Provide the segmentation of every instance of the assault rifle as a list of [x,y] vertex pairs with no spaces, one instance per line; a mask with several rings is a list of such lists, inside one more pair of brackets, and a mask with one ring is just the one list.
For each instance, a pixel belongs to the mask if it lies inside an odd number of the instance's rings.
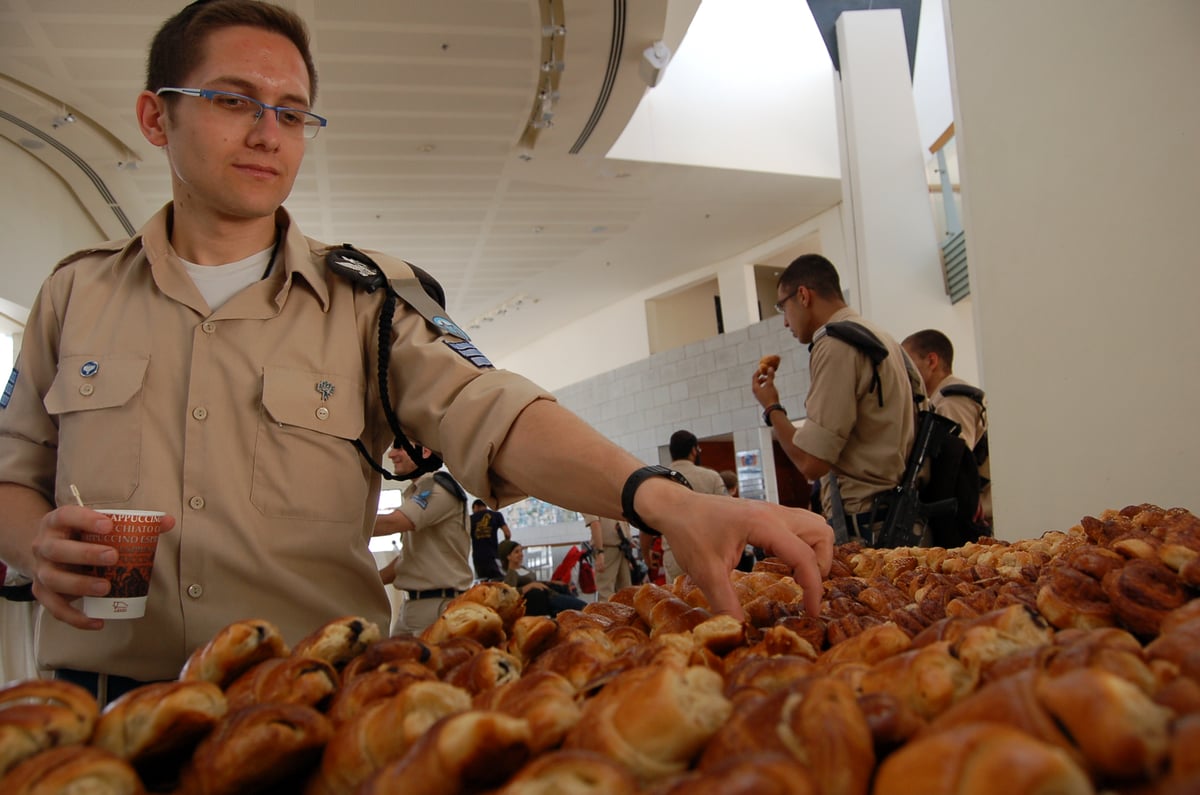
[[954,513],[958,507],[958,500],[951,496],[929,502],[923,501],[918,480],[927,462],[936,459],[949,441],[959,436],[960,425],[929,410],[919,411],[916,435],[900,484],[892,490],[879,496],[876,508],[886,510],[884,524],[875,541],[875,547],[889,548],[918,545],[920,538],[914,536],[914,528],[923,527],[929,519]]

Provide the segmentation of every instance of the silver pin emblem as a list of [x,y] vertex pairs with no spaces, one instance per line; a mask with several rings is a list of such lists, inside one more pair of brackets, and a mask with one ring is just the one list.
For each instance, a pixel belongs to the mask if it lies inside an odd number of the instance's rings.
[[323,401],[328,401],[335,391],[335,387],[332,383],[322,380],[315,385],[315,389],[319,392]]
[[97,362],[93,361],[87,361],[80,367],[80,375],[84,377],[91,377],[97,374],[99,370],[99,366]]

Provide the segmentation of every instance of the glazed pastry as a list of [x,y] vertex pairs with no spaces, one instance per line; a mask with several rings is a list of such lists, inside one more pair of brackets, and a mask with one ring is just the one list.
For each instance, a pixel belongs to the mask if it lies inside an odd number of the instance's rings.
[[531,728],[531,750],[534,754],[559,746],[568,731],[580,721],[581,708],[576,699],[576,688],[564,677],[548,671],[531,672],[520,678],[479,694],[472,703],[475,709],[502,712],[528,721]]
[[475,602],[490,608],[500,616],[505,632],[510,634],[515,623],[525,615],[526,607],[525,601],[517,589],[503,582],[479,582],[450,602],[446,609],[463,602]]
[[307,795],[349,795],[381,768],[404,755],[430,727],[445,717],[465,712],[471,707],[470,695],[462,689],[446,683],[431,681],[413,683],[396,695],[377,699],[369,703],[358,713],[341,725],[324,749],[319,768],[306,790]]
[[288,655],[289,651],[278,628],[268,621],[256,619],[236,622],[223,628],[206,644],[193,652],[183,666],[179,678],[183,681],[207,681],[223,688],[247,670],[263,660]]
[[647,782],[682,772],[729,716],[731,704],[721,693],[722,681],[720,675],[706,668],[694,667],[681,669],[667,664],[633,669],[620,674],[585,704],[582,718],[566,737],[564,747],[597,751],[625,766],[641,780]]
[[432,647],[413,636],[405,634],[382,639],[369,645],[361,654],[353,658],[342,670],[342,680],[347,683],[356,676],[379,668],[386,665],[408,662],[413,662],[424,665],[429,664],[432,656]]
[[382,769],[359,790],[360,795],[456,795],[497,786],[521,767],[530,756],[531,729],[526,721],[496,712],[470,711],[442,719],[422,736],[404,756]]
[[436,621],[422,632],[420,638],[427,643],[436,645],[452,638],[466,638],[476,641],[484,647],[502,645],[506,639],[503,620],[495,610],[477,602],[469,601],[461,601],[449,606]]
[[517,681],[521,675],[521,663],[516,657],[498,648],[486,648],[467,661],[446,673],[442,680],[458,686],[473,694],[484,692],[507,683]]
[[1086,773],[1060,748],[1047,744],[1008,726],[990,723],[974,723],[915,739],[891,754],[880,766],[876,775],[872,795],[911,795],[916,792],[931,795],[1094,795],[1095,790]]
[[359,616],[347,616],[329,622],[297,643],[292,651],[292,656],[313,658],[327,662],[340,671],[354,658],[361,654],[372,644],[380,640],[382,635],[377,625]]
[[73,745],[49,749],[24,760],[0,780],[5,795],[119,795],[143,795],[145,791],[139,776],[128,762],[102,749],[86,746]]
[[785,754],[758,751],[725,761],[704,771],[686,774],[664,788],[653,790],[658,795],[821,795],[822,791],[807,768],[797,760]]
[[93,733],[99,714],[99,707],[91,694],[83,688],[65,681],[37,679],[14,683],[0,690],[0,776],[22,760],[55,746],[79,744],[87,741]]
[[561,750],[542,754],[524,766],[496,795],[638,795],[637,780],[623,767],[598,753],[580,750]]
[[146,782],[153,784],[156,791],[170,788],[177,777],[179,769],[191,756],[196,746],[217,724],[227,711],[226,697],[216,685],[209,681],[152,683],[136,688],[110,703],[101,714],[91,741],[93,745],[130,762]]
[[331,663],[322,659],[293,656],[285,658],[276,658],[259,663],[230,684],[225,690],[230,712],[258,703],[289,703],[304,704],[324,711],[339,686],[339,676]]
[[1158,634],[1161,623],[1168,614],[1188,601],[1189,595],[1176,574],[1157,560],[1136,559],[1128,562],[1125,566],[1106,575],[1102,583],[1103,590],[1109,599],[1122,625],[1139,637],[1152,637]]
[[436,674],[426,666],[413,662],[401,662],[386,665],[378,669],[356,676],[341,687],[334,697],[327,714],[336,727],[353,718],[374,701],[396,695],[419,681],[437,681]]
[[198,746],[180,778],[180,795],[233,795],[260,790],[295,791],[319,760],[321,750],[333,734],[332,725],[325,716],[310,707],[296,704],[261,704],[228,714]]

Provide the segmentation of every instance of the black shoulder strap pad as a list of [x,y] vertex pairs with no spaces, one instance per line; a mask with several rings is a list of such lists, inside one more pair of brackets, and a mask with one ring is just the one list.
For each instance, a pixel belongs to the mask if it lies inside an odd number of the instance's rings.
[[825,324],[824,329],[829,336],[847,343],[864,353],[876,366],[889,356],[887,348],[875,334],[865,327],[852,321],[840,321]]
[[983,406],[985,393],[977,387],[966,384],[952,384],[944,387],[939,390],[941,394],[948,397],[957,396],[963,396],[969,398],[981,406]]
[[825,324],[814,338],[814,343],[825,335],[838,339],[852,346],[867,356],[871,363],[873,374],[871,391],[876,391],[879,407],[883,406],[882,387],[878,367],[888,356],[888,349],[875,334],[865,327],[852,321],[839,321]]
[[433,473],[433,479],[457,497],[461,501],[466,502],[467,498],[466,492],[456,480],[447,472],[440,470]]

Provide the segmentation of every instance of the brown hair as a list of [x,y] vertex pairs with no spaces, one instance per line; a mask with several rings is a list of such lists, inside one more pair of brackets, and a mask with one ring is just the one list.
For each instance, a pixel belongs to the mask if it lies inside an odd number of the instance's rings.
[[243,26],[258,28],[282,35],[294,44],[304,60],[309,78],[309,102],[314,103],[317,91],[317,74],[310,47],[308,31],[302,19],[293,12],[270,3],[256,0],[197,0],[166,21],[157,32],[152,42],[147,62],[145,89],[152,92],[164,87],[179,87],[203,58],[205,40],[212,32],[230,27]]
[[926,329],[912,334],[903,341],[904,346],[913,348],[920,358],[932,353],[936,353],[948,371],[952,371],[953,357],[953,347],[951,342],[945,334],[935,329]]

